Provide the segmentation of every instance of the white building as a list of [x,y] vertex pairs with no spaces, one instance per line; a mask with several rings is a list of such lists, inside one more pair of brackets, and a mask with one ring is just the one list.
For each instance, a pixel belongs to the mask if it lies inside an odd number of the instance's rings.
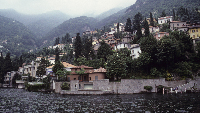
[[124,48],[128,48],[129,49],[131,47],[129,43],[120,43],[114,46],[114,50],[118,50]]
[[166,21],[171,21],[169,22],[173,21],[173,16],[165,16],[167,17],[162,17],[158,18],[158,24],[163,24],[168,22]]
[[132,59],[138,58],[141,52],[141,50],[139,46],[139,44],[133,44],[132,46],[131,44],[130,51],[131,49],[131,54],[129,55],[133,58]]

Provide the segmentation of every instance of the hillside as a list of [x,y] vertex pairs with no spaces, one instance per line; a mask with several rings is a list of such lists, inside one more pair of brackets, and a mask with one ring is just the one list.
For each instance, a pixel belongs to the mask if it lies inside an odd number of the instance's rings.
[[35,35],[26,27],[21,23],[15,20],[1,16],[0,17],[0,45],[4,47],[1,49],[5,56],[5,53],[9,52],[13,55],[19,55],[23,52],[27,52],[32,49],[33,49],[38,46],[34,38],[35,38]]
[[47,33],[54,28],[63,22],[69,19],[69,16],[59,11],[53,11],[41,14],[35,15],[28,15],[19,13],[16,11],[12,9],[0,9],[0,15],[4,16],[5,17],[11,18],[18,21],[22,23],[26,26],[38,37],[42,37],[46,35],[46,33]]
[[50,41],[54,41],[54,38],[57,37],[61,37],[65,35],[67,33],[71,34],[70,35],[70,37],[72,37],[76,36],[76,33],[81,33],[87,30],[94,30],[96,26],[97,20],[91,17],[81,16],[82,17],[78,17],[70,19],[64,22],[58,26],[56,27],[48,33],[47,34],[43,39],[43,40]]
[[135,14],[139,12],[145,17],[149,18],[149,13],[152,12],[154,18],[156,18],[160,17],[161,14],[164,9],[167,15],[172,15],[172,10],[174,9],[175,11],[180,7],[182,6],[189,9],[197,8],[200,9],[200,1],[196,0],[137,0],[134,4],[127,8],[123,9],[116,13],[106,18],[105,18],[99,22],[98,26],[100,27],[112,25],[113,23],[120,22],[126,22],[127,18],[129,18],[133,19]]
[[102,13],[99,15],[94,18],[98,20],[99,20],[99,21],[113,14],[114,14],[123,9],[122,7],[116,7],[118,8],[114,8]]

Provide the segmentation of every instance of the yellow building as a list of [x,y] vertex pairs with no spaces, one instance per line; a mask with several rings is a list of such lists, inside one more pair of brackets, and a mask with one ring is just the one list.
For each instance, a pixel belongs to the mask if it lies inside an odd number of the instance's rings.
[[188,32],[191,38],[194,39],[199,38],[200,36],[200,26],[193,26],[189,27],[189,28]]

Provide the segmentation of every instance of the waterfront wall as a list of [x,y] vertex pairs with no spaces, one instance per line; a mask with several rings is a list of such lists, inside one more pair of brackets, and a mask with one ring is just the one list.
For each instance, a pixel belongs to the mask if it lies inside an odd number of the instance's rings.
[[[165,81],[165,78],[162,78],[158,79],[121,79],[121,82],[109,82],[109,79],[95,80],[90,84],[93,84],[93,86],[92,90],[88,90],[84,91],[85,90],[83,86],[85,85],[83,84],[87,84],[89,83],[80,82],[80,84],[78,80],[71,80],[70,83],[70,91],[62,91],[63,94],[103,94],[98,91],[106,92],[106,91],[110,93],[111,92],[114,94],[128,94],[139,93],[143,91],[147,91],[144,88],[144,86],[152,86],[153,90],[152,88],[151,92],[157,92],[157,90],[156,86],[162,85],[164,86],[176,88],[177,86],[181,91],[185,89],[190,89],[195,85],[198,90],[200,90],[200,79],[193,80],[189,80],[171,81]],[[61,89],[60,87],[61,83],[56,83],[55,93],[61,93]]]
[[55,82],[55,93],[60,93],[61,89],[61,87],[60,87],[62,83],[63,82]]

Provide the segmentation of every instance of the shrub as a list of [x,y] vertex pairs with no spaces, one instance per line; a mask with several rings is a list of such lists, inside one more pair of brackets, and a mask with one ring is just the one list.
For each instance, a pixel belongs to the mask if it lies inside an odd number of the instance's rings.
[[63,90],[69,90],[70,88],[70,84],[69,84],[65,82],[66,83],[62,83],[61,88]]
[[152,86],[144,86],[144,89],[148,90],[146,91],[151,91],[153,89]]

